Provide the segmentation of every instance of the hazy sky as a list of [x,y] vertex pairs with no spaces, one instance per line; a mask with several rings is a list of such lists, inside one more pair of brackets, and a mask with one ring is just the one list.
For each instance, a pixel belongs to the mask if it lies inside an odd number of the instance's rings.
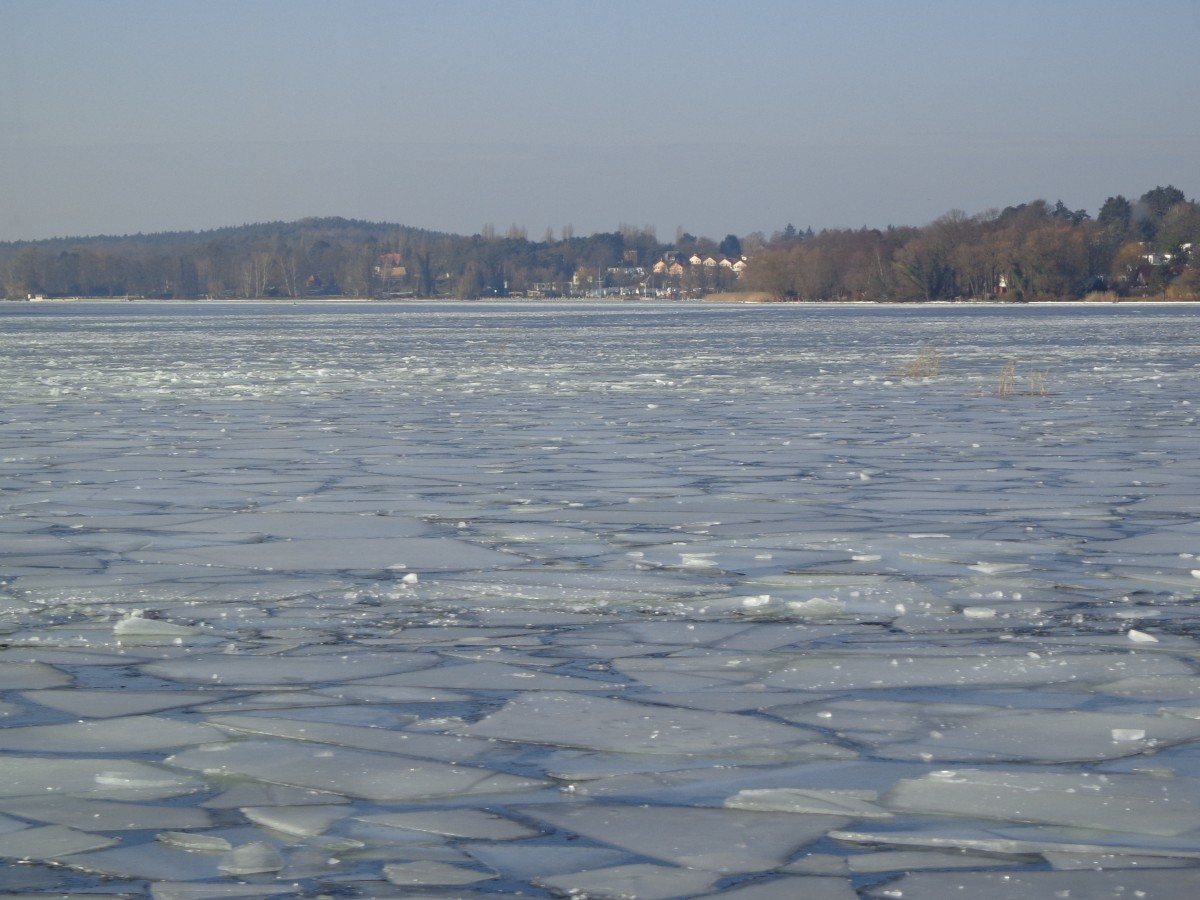
[[678,228],[712,237],[796,227],[921,225],[956,207],[970,213],[1041,198],[1093,212],[1113,193],[1135,198],[1160,183],[1200,196],[1200,54],[1200,1],[1010,0],[724,0],[127,0],[0,0],[0,240],[196,229],[333,214],[463,233],[518,224],[534,239],[570,224],[577,235],[650,224],[671,241]]

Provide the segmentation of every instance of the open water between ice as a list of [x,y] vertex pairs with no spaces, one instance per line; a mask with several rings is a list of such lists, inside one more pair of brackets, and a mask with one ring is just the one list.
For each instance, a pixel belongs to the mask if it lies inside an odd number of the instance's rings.
[[[1190,897],[1200,883],[1200,452],[1200,308],[1192,306],[836,307],[603,304],[10,304],[0,305],[0,854],[0,892],[19,897],[593,897],[862,898]],[[922,349],[941,353],[937,374],[903,375]]]

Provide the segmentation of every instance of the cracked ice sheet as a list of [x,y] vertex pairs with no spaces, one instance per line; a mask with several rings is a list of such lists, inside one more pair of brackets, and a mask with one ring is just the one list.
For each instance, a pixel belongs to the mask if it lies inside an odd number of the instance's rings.
[[536,743],[624,753],[745,757],[777,760],[838,755],[841,750],[823,743],[819,732],[738,714],[650,706],[630,701],[559,692],[535,692],[519,696],[500,710],[473,724],[458,729],[459,734],[524,743]]
[[659,806],[620,806],[589,802],[568,805],[520,807],[522,813],[543,822],[667,864],[727,874],[773,869],[785,862],[796,850],[847,824],[851,819],[836,816]]
[[[11,700],[18,729],[56,724],[35,693],[133,686],[123,666],[179,665],[174,674],[135,669],[158,692],[199,687],[189,659],[231,667],[207,714],[289,705],[289,728],[345,727],[348,742],[378,745],[343,708],[306,727],[302,706],[364,698],[395,723],[373,718],[367,731],[404,734],[409,715],[428,715],[423,729],[448,731],[497,709],[467,692],[352,683],[319,652],[428,654],[430,677],[464,677],[455,650],[506,640],[476,623],[532,626],[516,656],[472,660],[627,684],[620,695],[647,707],[692,706],[748,715],[781,725],[777,712],[814,700],[903,699],[945,713],[944,705],[1011,705],[1014,722],[1029,710],[1031,739],[1046,709],[1076,710],[1063,753],[1097,755],[1109,743],[1158,755],[1116,761],[1194,774],[1194,743],[1150,747],[1166,703],[1195,707],[1194,647],[1184,646],[1200,584],[1186,527],[1200,495],[1200,470],[1194,452],[1195,315],[1184,307],[1123,310],[836,310],[643,307],[620,308],[379,307],[331,316],[314,308],[126,308],[76,310],[57,323],[5,308],[24,328],[18,341],[3,331],[0,530],[27,539],[21,570],[6,570],[0,627],[20,629],[18,647],[0,660],[63,665]],[[924,768],[879,758],[892,746],[917,753],[941,740],[895,708],[895,734],[871,733],[855,763],[772,764],[680,774],[682,756],[551,750],[511,741],[527,775],[561,765],[646,774],[594,780],[624,803],[718,804],[742,791],[886,791]],[[511,548],[504,563],[441,571],[387,570],[382,586],[369,570],[286,571],[136,562],[141,550],[250,554],[259,547],[325,539],[442,537],[489,552]],[[901,617],[860,591],[861,608],[778,643],[779,626],[741,603],[772,594],[760,613],[805,618],[782,604],[788,577],[846,576],[844,583],[786,587],[913,592]],[[1054,360],[1054,396],[1001,401],[970,390],[976,373],[993,365],[996,346]],[[111,639],[117,617],[142,608],[189,627],[206,622],[227,646],[148,649]],[[1068,661],[1068,681],[1024,682],[1004,665],[982,675],[964,660],[1012,653],[1011,627],[1061,637],[1055,645],[1021,641],[1020,651]],[[903,383],[883,374],[901,347],[946,340],[955,342],[945,378]],[[337,796],[250,781],[221,795],[228,810],[334,800]],[[1000,709],[946,720],[963,752],[975,753],[1004,727]],[[687,641],[679,618],[703,615],[743,644]],[[859,676],[815,693],[803,665],[809,657]],[[874,682],[880,657],[907,671],[892,687]],[[573,863],[577,872],[630,865],[626,855]],[[1129,645],[1129,625],[1156,635],[1153,654]],[[219,341],[204,327],[177,328],[182,316],[213,316]],[[1048,843],[1053,827],[995,825]],[[345,335],[330,373],[307,361],[332,357],[329,334]],[[275,668],[238,672],[239,659],[279,657]],[[1014,770],[1029,762],[1016,738],[1003,745]],[[88,568],[46,568],[67,550]],[[904,640],[884,640],[875,622],[892,621]],[[421,573],[420,585],[396,590],[401,571]],[[907,667],[906,656],[935,658],[923,672]],[[406,628],[439,617],[459,628]],[[421,713],[408,702],[463,704]],[[965,616],[962,607],[992,607],[995,617]],[[1121,666],[1135,654],[1170,664]],[[970,820],[949,817],[946,830],[970,831]],[[230,696],[242,687],[289,696]],[[486,339],[476,346],[462,340],[464,327]],[[1082,768],[1058,757],[1051,772]],[[1117,619],[1115,609],[1158,617]]]

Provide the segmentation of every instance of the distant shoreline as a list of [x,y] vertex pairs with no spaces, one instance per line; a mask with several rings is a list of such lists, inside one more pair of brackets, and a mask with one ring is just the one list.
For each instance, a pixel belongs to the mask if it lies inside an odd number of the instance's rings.
[[717,303],[812,308],[856,307],[861,308],[916,308],[931,307],[944,308],[985,307],[992,308],[1047,307],[1168,306],[1200,306],[1200,300],[1157,298],[1126,298],[1099,300],[1041,300],[1018,302],[991,300],[960,300],[895,301],[861,300],[815,301],[775,300],[766,294],[748,292],[714,294],[699,298],[669,300],[653,298],[588,298],[584,297],[536,298],[520,297],[467,299],[443,298],[376,299],[364,297],[261,298],[181,299],[170,298],[162,299],[112,297],[40,297],[16,300],[0,300],[2,305],[43,304],[198,305],[249,305],[256,304],[286,306],[340,304],[366,304],[384,306],[401,306],[422,304],[521,305],[574,304],[615,307],[625,304],[698,305]]

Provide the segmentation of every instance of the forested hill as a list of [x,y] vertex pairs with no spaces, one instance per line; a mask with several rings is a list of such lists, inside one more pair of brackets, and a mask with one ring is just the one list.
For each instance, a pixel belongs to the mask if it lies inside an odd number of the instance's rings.
[[320,283],[329,287],[320,293],[340,293],[339,284],[344,284],[346,292],[368,296],[371,272],[377,255],[403,247],[431,246],[454,241],[454,237],[413,227],[332,217],[233,226],[205,231],[184,231],[0,243],[0,286],[10,299],[31,295],[108,297],[129,296],[160,298],[298,296],[303,292],[297,282],[303,270],[303,281],[315,276],[308,290]]
[[[453,235],[402,225],[333,218],[310,218],[297,221],[246,225],[206,231],[58,239],[0,244],[0,289],[11,300],[39,295],[50,297],[240,298],[326,296],[499,296],[539,290],[547,294],[600,289],[600,280],[637,281],[640,260],[652,262],[668,250],[650,230],[622,226],[621,231],[576,237],[569,233],[533,242],[516,226],[500,237],[490,227],[472,236]],[[710,243],[685,235],[679,246],[703,249]]]
[[701,296],[716,291],[751,290],[782,300],[1072,299],[1098,292],[1200,299],[1200,258],[1193,265],[1193,248],[1200,245],[1200,205],[1172,186],[1154,188],[1133,202],[1119,195],[1106,199],[1094,220],[1086,211],[1038,200],[970,216],[956,210],[922,227],[798,230],[792,224],[772,234],[726,235],[721,242],[680,232],[671,243],[660,242],[653,228],[621,225],[617,231],[576,238],[569,228],[533,241],[516,225],[500,236],[491,227],[467,237],[401,225],[329,218],[247,225],[213,230],[0,243],[0,292],[9,299],[48,297],[210,298],[575,296],[620,293],[659,296]]

